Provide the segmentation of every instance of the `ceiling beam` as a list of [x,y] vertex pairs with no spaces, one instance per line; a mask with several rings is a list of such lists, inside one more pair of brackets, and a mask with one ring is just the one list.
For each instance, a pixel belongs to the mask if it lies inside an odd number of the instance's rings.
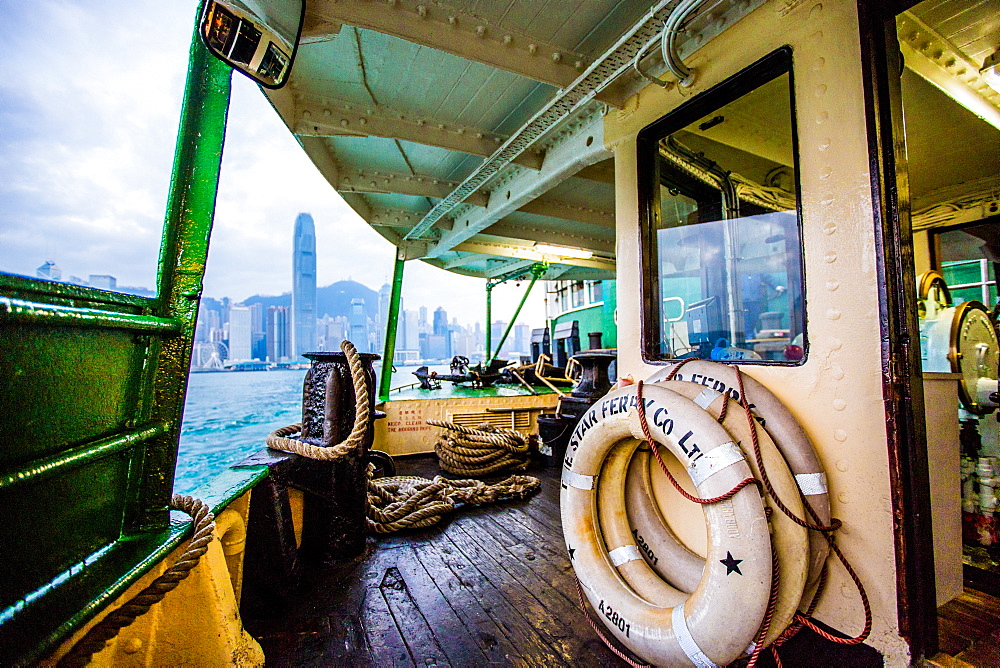
[[338,31],[341,23],[397,37],[407,41],[440,50],[471,61],[478,62],[561,88],[573,82],[590,63],[583,55],[544,42],[531,36],[502,28],[464,11],[441,4],[417,0],[360,1],[309,0],[303,31],[311,40],[320,39],[324,30]]
[[522,241],[528,244],[540,243],[584,249],[596,252],[611,254],[615,254],[615,242],[613,234],[609,238],[603,239],[575,234],[564,231],[559,226],[537,225],[527,225],[520,223],[511,223],[508,218],[493,225],[480,234],[492,237],[501,237],[505,239]]
[[[342,192],[389,193],[442,199],[453,190],[457,183],[428,176],[370,170],[350,169],[342,167],[338,171],[338,177],[334,184],[337,191]],[[473,192],[465,202],[485,208],[489,197],[483,192]]]
[[[589,120],[568,133],[560,143],[548,150],[540,170],[536,172],[522,171],[507,182],[493,185],[487,208],[468,210],[456,219],[451,231],[443,235],[440,241],[430,249],[430,257],[435,257],[454,248],[537,198],[574,174],[584,167],[611,157],[612,152],[604,147],[603,136],[603,117],[595,113]],[[425,227],[426,217],[420,226]]]
[[[329,137],[339,136],[354,137],[374,136],[407,141],[483,157],[492,155],[508,137],[485,130],[430,118],[404,110],[393,109],[380,105],[367,105],[329,98],[322,99],[298,98],[296,108],[296,121],[292,131],[298,136]],[[542,156],[533,152],[524,152],[515,163],[537,170],[542,164]]]
[[[489,241],[476,240],[462,243],[456,250],[486,254],[501,257],[517,258],[539,262],[552,262],[551,256],[545,256],[528,246]],[[560,259],[554,264],[597,269],[615,273],[615,260],[596,256],[585,260],[574,258]]]
[[528,259],[511,259],[498,262],[482,272],[485,277],[490,278],[497,278],[511,272],[530,267],[537,263],[536,261]]
[[907,10],[897,18],[900,37],[900,48],[906,67],[940,90],[963,107],[994,127],[1000,129],[1000,93],[992,89],[979,73],[977,64],[971,60],[957,47],[913,14]]
[[607,160],[585,167],[575,174],[573,177],[601,183],[614,186],[615,181],[615,169],[613,160]]
[[471,263],[481,261],[490,258],[491,256],[483,254],[473,253],[457,253],[457,256],[442,263],[442,268],[447,269],[452,269],[464,266]]
[[611,229],[615,229],[615,212],[602,210],[584,206],[580,206],[543,196],[529,202],[520,208],[520,212],[573,221]]

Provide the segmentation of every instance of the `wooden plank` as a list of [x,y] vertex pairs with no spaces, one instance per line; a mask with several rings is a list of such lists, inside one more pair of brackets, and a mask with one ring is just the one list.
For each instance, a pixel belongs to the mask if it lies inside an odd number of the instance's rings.
[[463,551],[447,535],[447,540],[441,540],[430,546],[449,567],[460,583],[471,595],[480,601],[483,609],[497,625],[504,630],[512,657],[519,657],[531,665],[551,665],[554,652],[531,621],[525,618],[523,611],[510,602],[501,590],[507,588],[507,583],[491,578],[466,557]]
[[482,527],[472,522],[455,522],[454,528],[459,531],[449,532],[449,536],[476,566],[489,577],[505,584],[504,592],[509,601],[530,620],[561,656],[564,661],[575,662],[584,656],[590,655],[584,640],[593,633],[581,637],[581,630],[568,625],[562,618],[581,619],[582,612],[570,608],[566,603],[566,599],[552,590],[550,586],[523,563],[511,558],[509,553]]
[[[474,665],[483,663],[487,658],[480,646],[473,629],[468,628],[457,614],[451,601],[441,591],[416,550],[412,547],[408,547],[396,566],[404,581],[408,594],[417,607],[430,628],[438,644],[448,657],[453,665]],[[436,564],[430,559],[428,564],[433,568]]]
[[[368,587],[362,607],[362,616],[364,620],[367,640],[371,649],[372,665],[379,666],[390,666],[411,667],[415,666],[410,653],[381,590],[377,587]],[[337,664],[336,659],[330,663]]]
[[385,569],[379,589],[393,617],[414,662],[419,665],[452,665],[438,642],[434,631],[427,622],[413,598],[401,573],[395,565]]

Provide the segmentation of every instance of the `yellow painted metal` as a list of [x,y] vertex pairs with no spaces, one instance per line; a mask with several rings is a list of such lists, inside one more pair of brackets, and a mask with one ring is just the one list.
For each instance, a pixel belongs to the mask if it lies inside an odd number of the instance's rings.
[[376,422],[374,447],[394,456],[433,452],[437,436],[441,430],[426,424],[427,419],[467,422],[469,427],[484,422],[532,434],[537,433],[537,415],[543,411],[554,411],[559,397],[553,393],[535,396],[487,397],[456,397],[445,399],[394,401],[385,402],[383,408],[388,418]]
[[[250,492],[246,492],[219,515],[216,524],[215,537],[197,565],[186,578],[158,604],[125,629],[91,660],[92,666],[263,666],[263,652],[257,642],[243,629],[239,614],[239,599]],[[105,616],[128,601],[170,567],[187,547],[186,541],[97,616],[80,629],[41,665],[53,665],[84,635]]]

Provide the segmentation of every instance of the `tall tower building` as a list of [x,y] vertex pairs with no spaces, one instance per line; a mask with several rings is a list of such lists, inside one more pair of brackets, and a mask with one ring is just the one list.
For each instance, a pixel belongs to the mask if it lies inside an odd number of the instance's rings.
[[292,357],[297,361],[302,353],[316,350],[316,257],[314,223],[312,216],[307,213],[300,213],[296,219],[294,231],[293,254],[292,325]]
[[229,310],[229,359],[236,361],[246,361],[252,359],[252,325],[251,310],[245,306],[232,306]]

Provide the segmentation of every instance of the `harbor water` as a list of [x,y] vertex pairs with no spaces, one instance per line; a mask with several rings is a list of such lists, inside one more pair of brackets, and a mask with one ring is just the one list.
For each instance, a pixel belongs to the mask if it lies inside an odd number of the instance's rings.
[[[191,374],[186,402],[175,477],[174,492],[184,494],[189,493],[211,478],[214,473],[238,462],[264,447],[267,434],[278,428],[299,422],[301,418],[302,386],[306,370],[294,370],[200,373]],[[393,373],[391,387],[396,388],[416,382],[412,374],[418,367],[398,367]],[[429,367],[441,373],[449,373],[447,364]],[[449,390],[443,387],[444,392],[435,390],[435,396],[441,396]]]

